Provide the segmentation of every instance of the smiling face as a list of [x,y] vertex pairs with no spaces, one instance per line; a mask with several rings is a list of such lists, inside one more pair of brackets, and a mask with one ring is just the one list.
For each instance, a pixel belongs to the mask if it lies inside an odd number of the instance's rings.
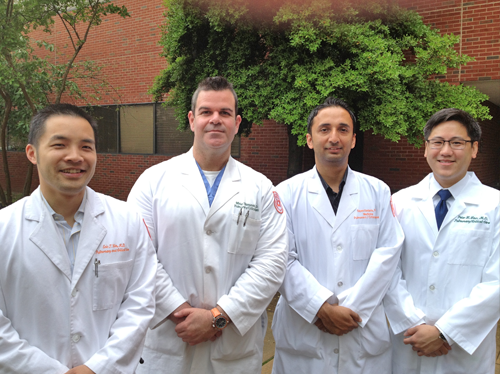
[[[471,143],[466,143],[464,150],[455,150],[451,148],[448,142],[444,143],[443,149],[431,149],[428,142],[425,143],[425,151],[424,155],[434,174],[435,178],[442,187],[446,188],[450,187],[462,179],[465,175],[473,158],[476,158],[478,150],[478,142]],[[471,140],[468,135],[466,127],[461,123],[457,121],[446,121],[434,127],[431,132],[428,140],[432,140],[436,139],[449,141],[454,138],[465,140]]]
[[195,151],[199,151],[203,153],[225,153],[230,152],[230,147],[235,135],[237,134],[241,121],[241,117],[235,113],[235,100],[231,90],[225,90],[219,91],[209,90],[207,91],[201,91],[198,96],[194,114],[191,110],[188,115],[191,129],[194,133],[194,145]]
[[356,136],[354,132],[352,118],[346,110],[340,107],[333,106],[321,109],[313,120],[311,128],[311,133],[306,135],[308,147],[314,150],[316,165],[344,167],[347,165],[350,151],[355,145]]
[[27,157],[33,164],[37,165],[41,190],[44,196],[48,201],[57,199],[63,196],[75,196],[79,195],[83,198],[85,188],[94,174],[97,161],[94,132],[88,121],[82,118],[68,115],[53,115],[46,120],[42,134],[39,139],[36,147],[30,143],[26,148]]

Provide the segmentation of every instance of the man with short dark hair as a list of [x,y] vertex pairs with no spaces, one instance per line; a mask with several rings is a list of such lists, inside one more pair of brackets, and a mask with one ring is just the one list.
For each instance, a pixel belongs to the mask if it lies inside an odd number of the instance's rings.
[[87,186],[94,173],[96,165],[95,135],[96,125],[94,120],[80,108],[67,104],[57,104],[40,110],[32,119],[26,153],[29,160],[37,166],[40,185],[31,195],[0,211],[0,336],[0,372],[5,373],[98,374],[134,373],[139,361],[146,330],[154,313],[154,284],[156,272],[155,254],[145,226],[137,214],[131,213],[125,203],[97,193]]
[[308,119],[307,145],[314,150],[316,164],[313,169],[281,183],[277,188],[285,207],[289,240],[289,257],[287,271],[273,320],[273,331],[276,343],[273,373],[383,374],[390,373],[391,364],[390,336],[381,302],[395,272],[403,239],[403,233],[391,209],[389,187],[380,180],[351,170],[348,165],[349,154],[356,141],[356,118],[344,101],[329,97],[324,103],[313,110]]
[[418,184],[398,192],[393,197],[398,219],[405,233],[405,239],[401,256],[401,266],[384,301],[393,333],[393,374],[448,374],[493,373],[495,369],[496,344],[495,339],[496,326],[500,315],[500,228],[500,192],[482,184],[473,172],[467,172],[471,162],[477,156],[481,130],[479,124],[467,113],[461,110],[450,108],[435,113],[429,120],[424,128],[425,140],[425,156],[432,172]]
[[156,313],[152,324],[154,328],[148,332],[143,355],[146,363],[140,367],[140,373],[163,373],[244,374],[261,372],[263,341],[267,325],[265,309],[281,284],[286,268],[286,224],[280,200],[271,183],[265,176],[238,162],[230,156],[231,143],[238,130],[241,119],[237,112],[237,98],[231,84],[223,77],[212,77],[202,81],[193,97],[193,107],[188,116],[191,129],[194,133],[194,144],[189,152],[154,166],[144,172],[134,186],[127,200],[139,209],[147,224],[161,264],[158,272],[156,304]]

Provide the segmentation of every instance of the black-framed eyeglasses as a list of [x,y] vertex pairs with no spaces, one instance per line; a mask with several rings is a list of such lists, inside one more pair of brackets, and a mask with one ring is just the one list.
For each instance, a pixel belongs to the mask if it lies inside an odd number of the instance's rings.
[[441,149],[443,148],[445,143],[448,142],[451,148],[451,149],[458,150],[463,150],[468,142],[472,143],[475,141],[470,140],[466,140],[459,138],[453,138],[449,140],[437,139],[431,139],[425,140],[428,142],[431,149]]

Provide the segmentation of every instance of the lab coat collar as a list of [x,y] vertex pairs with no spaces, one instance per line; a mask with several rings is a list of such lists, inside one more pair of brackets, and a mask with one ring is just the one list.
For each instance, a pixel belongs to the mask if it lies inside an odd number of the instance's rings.
[[46,255],[63,274],[74,284],[77,282],[104,237],[106,230],[95,218],[104,212],[104,208],[96,193],[88,187],[86,192],[87,200],[79,242],[73,275],[71,276],[70,264],[66,249],[62,240],[58,240],[60,236],[57,231],[53,218],[43,202],[41,193],[39,186],[31,195],[26,205],[25,219],[39,222],[29,239],[46,254]]
[[87,266],[93,266],[89,263],[98,249],[107,232],[106,228],[95,218],[106,211],[98,195],[91,189],[87,186],[87,199],[80,237],[77,251],[72,280],[72,288],[74,287],[82,275]]
[[[238,169],[235,160],[230,156],[216,194],[209,211],[207,218],[207,220],[209,219],[220,209],[237,194],[239,193],[240,189],[241,177]],[[205,198],[206,196],[206,190],[205,192]]]
[[[441,226],[441,231],[451,222],[466,208],[466,204],[473,204],[478,205],[482,196],[478,196],[477,191],[482,184],[473,172],[468,172],[465,178],[469,178],[467,183],[454,198],[455,200],[447,214]],[[432,172],[416,185],[414,199],[419,200],[417,204],[421,212],[425,218],[433,233],[437,236],[438,232],[435,216],[435,208],[433,202],[433,194],[430,187],[431,178],[433,178]]]
[[208,215],[210,208],[206,191],[200,172],[196,164],[193,154],[193,150],[192,148],[182,156],[180,156],[185,158],[185,161],[181,163],[183,167],[181,171],[182,176],[183,180],[181,182],[184,187],[190,192],[199,204],[205,214],[205,216]]
[[327,222],[333,229],[334,231],[349,217],[355,209],[359,201],[359,183],[353,171],[349,168],[346,182],[342,194],[336,216],[332,208],[325,190],[322,184],[315,166],[311,171],[310,177],[308,183],[308,188],[309,198],[313,207]]
[[38,187],[31,195],[26,204],[26,208],[25,219],[33,221],[39,222],[35,229],[31,234],[29,239],[37,246],[70,281],[71,277],[70,261],[63,241],[61,240],[53,219],[50,213],[44,204],[42,200],[40,187]]

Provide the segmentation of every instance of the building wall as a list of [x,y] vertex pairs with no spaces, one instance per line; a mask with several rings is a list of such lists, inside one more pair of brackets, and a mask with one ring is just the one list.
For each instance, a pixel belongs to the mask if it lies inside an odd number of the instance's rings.
[[472,1],[462,0],[399,0],[399,5],[417,12],[423,17],[425,23],[430,25],[444,33],[462,36],[460,42],[456,47],[457,51],[475,58],[475,61],[469,63],[460,69],[449,69],[447,74],[438,78],[451,82],[457,82],[500,79],[500,0],[476,0]]
[[[397,143],[389,141],[378,135],[374,135],[370,132],[365,132],[363,172],[376,176],[386,182],[394,192],[406,187],[417,183],[431,171],[424,156],[424,146],[417,148],[411,145],[404,139]],[[483,183],[494,187],[500,187],[500,148],[497,143],[500,138],[500,108],[489,103],[491,113],[495,119],[481,122],[483,135],[478,155],[471,163],[469,170],[474,172]]]
[[[114,4],[126,6],[132,17],[123,19],[115,15],[107,17],[100,26],[93,30],[78,60],[93,60],[103,65],[106,78],[116,92],[109,92],[99,104],[122,104],[151,102],[151,97],[147,92],[155,78],[166,65],[164,57],[160,57],[161,47],[157,44],[161,36],[160,26],[164,21],[162,0],[145,0],[140,2],[131,0],[117,0]],[[447,74],[438,78],[451,82],[500,79],[500,1],[485,0],[468,2],[461,6],[462,0],[437,1],[433,0],[399,0],[401,5],[419,12],[427,23],[443,32],[462,35],[462,42],[456,49],[477,59],[461,69],[450,69]],[[409,145],[404,139],[397,143],[390,142],[365,132],[363,171],[385,181],[395,191],[417,182],[430,171],[421,150]],[[276,184],[286,179],[288,147],[286,127],[266,120],[263,127],[255,126],[251,135],[241,140],[240,161],[264,173]],[[90,185],[95,189],[124,200],[136,179],[147,167],[170,158],[159,155],[99,154],[97,171]],[[483,151],[471,166],[483,182],[492,185],[498,185],[500,178],[500,147],[496,144],[500,138],[500,115],[498,107],[491,106],[495,119],[482,124],[485,134]],[[55,61],[64,61],[64,55],[70,52],[69,41],[61,23],[56,21],[52,35],[43,39],[58,46],[55,52],[39,51],[40,54],[51,54]],[[26,163],[24,153],[9,152],[14,191],[22,191]],[[306,148],[304,155],[304,168],[308,169],[313,163],[313,153]],[[32,33],[34,41],[41,38],[41,32]],[[3,170],[0,170],[0,180],[3,185]],[[38,183],[35,176],[32,187],[36,187]]]

